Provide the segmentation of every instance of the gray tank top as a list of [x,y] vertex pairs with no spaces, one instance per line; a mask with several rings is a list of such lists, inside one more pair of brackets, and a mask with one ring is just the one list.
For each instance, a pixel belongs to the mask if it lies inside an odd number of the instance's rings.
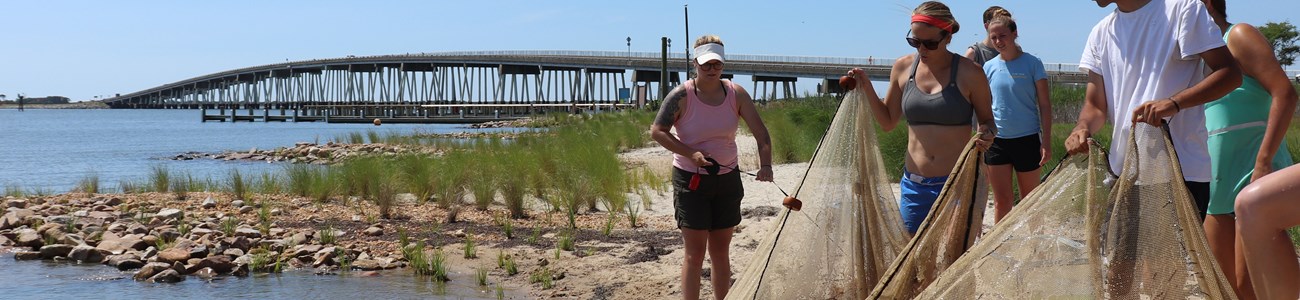
[[915,58],[913,69],[903,90],[902,103],[902,110],[909,124],[918,125],[968,125],[972,124],[973,105],[962,95],[957,85],[958,66],[961,56],[952,53],[953,58],[949,83],[937,94],[928,94],[918,88],[915,81],[916,70],[919,65],[920,57]]
[[981,66],[987,62],[1000,54],[997,50],[984,44],[983,42],[977,42],[968,48],[974,50],[972,59],[976,64]]

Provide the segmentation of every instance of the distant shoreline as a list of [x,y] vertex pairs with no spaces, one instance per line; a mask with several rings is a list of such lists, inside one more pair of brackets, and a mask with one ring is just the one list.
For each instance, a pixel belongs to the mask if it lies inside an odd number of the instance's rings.
[[[76,103],[60,104],[24,104],[23,109],[109,109],[108,105],[101,102],[74,102]],[[0,104],[0,109],[17,109],[19,105],[15,104]]]

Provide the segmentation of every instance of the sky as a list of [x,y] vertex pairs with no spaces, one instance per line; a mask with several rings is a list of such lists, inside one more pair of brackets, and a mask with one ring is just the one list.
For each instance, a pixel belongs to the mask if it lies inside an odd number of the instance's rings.
[[[894,58],[916,51],[904,42],[911,9],[923,1],[656,1],[133,1],[46,1],[3,1],[0,5],[0,93],[12,99],[21,92],[29,97],[64,96],[80,101],[137,91],[180,80],[226,70],[294,60],[425,52],[492,50],[583,50],[628,51],[626,39],[631,38],[631,51],[659,51],[659,37],[670,37],[675,52],[686,52],[685,43],[703,34],[718,34],[727,46],[727,53],[806,56]],[[980,23],[983,10],[992,4],[1008,8],[1018,21],[1021,47],[1048,63],[1077,63],[1087,35],[1097,21],[1116,8],[1100,8],[1092,1],[962,1],[948,1],[962,27],[948,50],[960,53],[985,35]],[[1271,21],[1300,21],[1300,0],[1228,0],[1229,21],[1261,25]],[[686,37],[682,6],[689,6],[690,38]],[[813,88],[802,80],[800,90]]]

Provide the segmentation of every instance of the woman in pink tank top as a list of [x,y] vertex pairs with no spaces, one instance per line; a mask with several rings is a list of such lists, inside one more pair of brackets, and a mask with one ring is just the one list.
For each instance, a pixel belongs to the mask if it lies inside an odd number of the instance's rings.
[[740,202],[744,194],[740,178],[735,137],[739,120],[743,118],[757,141],[761,166],[756,176],[758,181],[772,181],[770,137],[748,93],[739,86],[721,79],[724,57],[722,41],[717,36],[707,35],[696,40],[693,63],[699,76],[682,84],[667,94],[650,132],[657,142],[674,153],[673,174],[675,217],[684,241],[685,255],[682,270],[682,293],[684,299],[698,299],[702,264],[706,251],[711,256],[712,268],[711,276],[716,300],[726,296],[731,280],[728,252],[734,226],[740,223]]

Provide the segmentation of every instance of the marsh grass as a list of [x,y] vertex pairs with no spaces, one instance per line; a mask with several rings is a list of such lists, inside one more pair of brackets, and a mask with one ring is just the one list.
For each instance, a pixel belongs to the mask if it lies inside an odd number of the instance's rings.
[[337,243],[337,235],[336,231],[332,225],[329,225],[324,228],[318,231],[319,240],[322,244],[327,245],[331,245]]
[[487,286],[487,277],[488,273],[487,269],[481,267],[476,269],[475,277],[477,282],[479,286]]
[[77,187],[77,191],[88,194],[95,194],[99,193],[100,189],[100,180],[99,176],[97,172],[91,172],[86,175],[78,182]]
[[464,258],[469,259],[473,259],[477,258],[477,250],[476,246],[475,241],[472,234],[466,234],[464,248]]
[[236,169],[232,169],[228,174],[226,185],[226,192],[230,194],[235,200],[250,200],[251,193],[249,186],[251,185],[249,179],[244,176],[240,170]]
[[259,229],[262,235],[269,235],[272,223],[272,220],[270,203],[264,200],[258,202],[258,206],[257,215],[259,223]]
[[260,175],[255,186],[258,194],[269,195],[283,194],[285,183],[278,174],[269,172],[262,172]]
[[225,236],[230,237],[234,236],[234,234],[239,224],[239,220],[233,216],[229,216],[224,218],[220,224],[220,230]]
[[171,185],[171,173],[165,165],[154,165],[151,169],[149,176],[149,184],[152,188],[154,192],[164,193],[168,192]]
[[557,250],[572,251],[575,249],[575,245],[573,229],[571,229],[560,234],[557,240],[556,244]]
[[4,194],[5,196],[19,198],[25,198],[26,194],[20,185],[12,183],[8,183],[5,185]]
[[539,283],[543,290],[550,289],[553,287],[553,279],[551,270],[546,266],[542,266],[536,271],[530,275],[530,283]]

